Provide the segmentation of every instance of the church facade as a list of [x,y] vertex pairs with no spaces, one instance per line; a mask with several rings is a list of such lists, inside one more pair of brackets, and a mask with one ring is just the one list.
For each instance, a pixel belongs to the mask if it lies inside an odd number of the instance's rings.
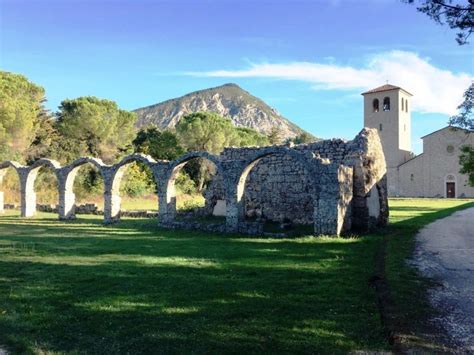
[[469,185],[467,175],[459,173],[460,167],[459,162],[460,148],[465,145],[474,146],[474,132],[459,128],[445,127],[423,137],[423,153],[416,156],[411,152],[411,94],[400,87],[387,84],[363,93],[364,99],[364,126],[378,129],[387,165],[388,189],[389,196],[416,197],[474,198],[474,188]]

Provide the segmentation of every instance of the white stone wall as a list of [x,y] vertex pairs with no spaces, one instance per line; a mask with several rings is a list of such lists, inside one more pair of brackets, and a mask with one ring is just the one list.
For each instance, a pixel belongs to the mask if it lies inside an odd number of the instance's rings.
[[399,190],[397,195],[403,196],[426,197],[446,197],[446,179],[455,182],[456,192],[456,197],[474,197],[474,188],[469,186],[467,175],[459,173],[460,167],[459,162],[460,148],[464,145],[469,145],[474,146],[474,134],[461,129],[454,129],[446,127],[423,138],[423,154],[398,167],[398,180]]

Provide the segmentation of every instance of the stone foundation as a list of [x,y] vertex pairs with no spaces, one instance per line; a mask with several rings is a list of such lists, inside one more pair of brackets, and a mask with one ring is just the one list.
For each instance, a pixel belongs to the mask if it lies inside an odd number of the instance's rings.
[[[98,158],[81,158],[64,167],[54,160],[41,159],[28,167],[9,161],[0,164],[0,185],[6,168],[14,168],[19,174],[21,186],[21,216],[32,217],[36,211],[36,196],[34,190],[34,182],[40,168],[46,165],[54,170],[58,178],[59,200],[57,211],[60,219],[74,219],[76,211],[73,185],[78,169],[85,164],[91,164],[97,167],[104,179],[104,223],[115,223],[126,213],[121,213],[120,183],[128,164],[139,161],[149,166],[153,172],[156,181],[159,200],[158,220],[161,226],[169,228],[188,228],[262,235],[265,221],[283,222],[293,224],[313,224],[315,235],[338,235],[353,229],[366,230],[387,223],[388,213],[385,161],[377,131],[373,129],[364,129],[351,141],[336,139],[294,146],[281,146],[238,148],[227,148],[218,156],[203,152],[191,152],[174,161],[155,161],[151,157],[139,154],[130,155],[115,165],[106,165]],[[216,176],[206,194],[205,211],[225,216],[225,223],[216,225],[176,221],[176,194],[174,183],[179,170],[189,161],[196,158],[207,159],[216,166]],[[3,209],[3,200],[0,192],[0,213]]]

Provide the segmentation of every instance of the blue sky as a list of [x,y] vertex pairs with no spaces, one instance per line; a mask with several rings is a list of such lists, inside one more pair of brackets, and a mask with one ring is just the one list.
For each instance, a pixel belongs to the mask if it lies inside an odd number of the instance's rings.
[[389,82],[413,93],[413,151],[421,152],[420,136],[444,126],[473,77],[473,45],[458,46],[455,41],[455,32],[446,26],[439,26],[413,7],[396,0],[312,0],[304,1],[194,0],[190,1],[114,0],[0,0],[0,69],[23,74],[46,89],[48,107],[55,110],[62,99],[90,95],[116,100],[123,109],[135,109],[204,88],[234,82],[264,100],[298,125],[321,138],[340,137],[351,139],[361,128],[363,123],[362,91]]

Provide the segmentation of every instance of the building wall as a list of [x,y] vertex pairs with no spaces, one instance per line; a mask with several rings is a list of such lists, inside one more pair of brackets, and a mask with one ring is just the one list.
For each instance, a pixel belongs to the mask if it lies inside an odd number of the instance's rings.
[[423,154],[398,167],[398,182],[399,188],[398,195],[403,196],[446,197],[446,184],[447,180],[455,182],[456,192],[456,197],[474,197],[474,188],[469,186],[467,175],[459,173],[460,167],[459,162],[460,148],[464,145],[469,144],[474,147],[474,133],[468,133],[464,130],[446,127],[423,138]]

